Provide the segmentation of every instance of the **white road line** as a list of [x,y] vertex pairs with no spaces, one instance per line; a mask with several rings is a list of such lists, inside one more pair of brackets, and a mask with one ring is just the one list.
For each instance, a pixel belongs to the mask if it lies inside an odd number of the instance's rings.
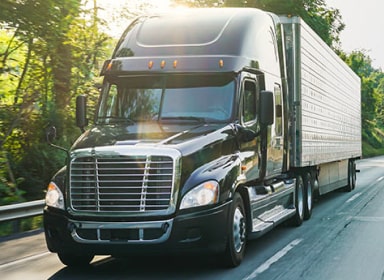
[[278,261],[284,256],[291,250],[300,243],[303,239],[295,239],[282,249],[262,264],[250,274],[246,277],[241,280],[248,280],[256,278],[257,275],[262,273],[267,270],[270,266]]
[[364,222],[384,222],[384,217],[376,217],[370,216],[372,217],[366,216],[356,216],[351,219]]
[[51,254],[51,252],[47,252],[49,251],[45,252],[44,252],[34,255],[23,258],[17,260],[2,264],[0,264],[0,270],[6,268],[10,266],[15,265],[26,262],[28,262],[28,261],[40,258],[49,254]]
[[348,203],[349,203],[353,201],[359,197],[362,193],[357,193],[354,195],[345,202]]

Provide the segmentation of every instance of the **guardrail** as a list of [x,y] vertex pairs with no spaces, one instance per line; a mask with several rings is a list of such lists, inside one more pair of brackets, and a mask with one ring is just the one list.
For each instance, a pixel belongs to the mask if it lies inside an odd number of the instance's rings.
[[45,204],[45,200],[43,199],[44,200],[39,200],[22,203],[15,204],[3,206],[0,206],[0,222],[15,220],[25,218],[42,215],[43,213],[43,209]]

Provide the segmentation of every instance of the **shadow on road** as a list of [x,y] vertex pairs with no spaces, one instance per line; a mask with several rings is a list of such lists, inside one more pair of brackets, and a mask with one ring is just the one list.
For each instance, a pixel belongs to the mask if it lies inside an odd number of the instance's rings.
[[72,279],[182,279],[197,279],[201,275],[207,276],[211,275],[214,278],[219,279],[217,274],[224,274],[229,270],[225,268],[213,257],[201,257],[181,256],[177,257],[173,256],[166,256],[156,257],[145,257],[121,259],[117,259],[110,257],[92,263],[88,267],[74,268],[65,267],[47,279],[53,280]]

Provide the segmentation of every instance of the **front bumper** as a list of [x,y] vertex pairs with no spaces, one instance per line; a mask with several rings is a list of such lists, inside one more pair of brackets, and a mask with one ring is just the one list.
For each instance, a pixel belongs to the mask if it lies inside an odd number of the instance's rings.
[[224,251],[227,242],[228,216],[230,202],[209,209],[201,210],[191,213],[179,215],[171,219],[144,221],[112,221],[92,220],[69,218],[64,212],[46,207],[44,211],[44,224],[47,247],[52,252],[74,254],[111,255],[123,256],[162,253],[179,253],[208,252],[215,253]]

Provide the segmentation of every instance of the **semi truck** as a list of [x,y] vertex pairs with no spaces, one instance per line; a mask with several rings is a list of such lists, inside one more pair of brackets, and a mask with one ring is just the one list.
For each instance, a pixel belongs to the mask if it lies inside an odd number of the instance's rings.
[[65,166],[55,174],[48,186],[44,211],[44,227],[47,246],[67,266],[87,265],[97,255],[110,255],[118,257],[160,254],[215,254],[224,265],[235,267],[243,260],[247,243],[283,223],[298,226],[311,217],[315,197],[336,190],[352,191],[356,184],[356,160],[362,157],[360,79],[320,38],[302,19],[296,16],[282,16],[252,8],[197,8],[139,17],[131,23],[122,35],[110,59],[105,62],[101,72],[103,81],[92,127],[88,125],[86,96],[77,96],[76,120],[83,133],[67,152],[68,158]]

